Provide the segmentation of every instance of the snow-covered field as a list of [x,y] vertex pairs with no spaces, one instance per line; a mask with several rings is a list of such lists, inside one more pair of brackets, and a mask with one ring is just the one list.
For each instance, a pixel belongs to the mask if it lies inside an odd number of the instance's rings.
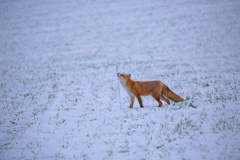
[[[164,1],[156,0],[46,0],[0,0],[0,7],[0,160],[20,159],[117,159],[121,160],[130,159],[142,160],[163,159],[240,159],[240,8],[240,0],[220,0],[216,1],[206,0],[168,0]],[[142,97],[145,109],[140,108],[136,99],[133,110],[129,108],[130,100],[128,96],[120,85],[122,110],[119,105],[116,65],[121,73],[132,73],[132,80],[160,80],[186,100],[180,103],[164,104],[162,108],[157,107],[158,103],[151,97]],[[191,103],[197,108],[191,107]]]

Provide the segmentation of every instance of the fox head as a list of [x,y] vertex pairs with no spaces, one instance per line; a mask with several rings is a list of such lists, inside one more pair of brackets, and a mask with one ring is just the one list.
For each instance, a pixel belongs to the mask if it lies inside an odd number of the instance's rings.
[[131,75],[132,74],[119,74],[118,72],[118,76],[120,80],[121,84],[125,83],[130,79]]

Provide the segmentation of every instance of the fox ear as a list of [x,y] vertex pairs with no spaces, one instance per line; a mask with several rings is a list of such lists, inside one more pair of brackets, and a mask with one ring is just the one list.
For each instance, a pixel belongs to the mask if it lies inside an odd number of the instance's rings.
[[130,78],[131,76],[131,74],[127,74],[127,77]]

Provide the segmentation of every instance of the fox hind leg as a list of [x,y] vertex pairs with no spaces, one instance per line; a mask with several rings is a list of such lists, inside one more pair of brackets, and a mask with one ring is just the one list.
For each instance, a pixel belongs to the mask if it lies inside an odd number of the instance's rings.
[[161,94],[160,99],[164,101],[165,101],[169,106],[170,102],[167,98],[162,95]]
[[159,103],[159,107],[162,107],[162,102],[160,100],[160,96],[156,95],[152,95],[153,98]]

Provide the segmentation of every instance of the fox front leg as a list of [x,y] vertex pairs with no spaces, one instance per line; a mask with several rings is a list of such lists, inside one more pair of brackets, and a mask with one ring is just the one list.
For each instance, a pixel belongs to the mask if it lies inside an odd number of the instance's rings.
[[144,108],[143,105],[141,97],[137,92],[135,95],[138,100],[139,104],[141,108]]
[[129,98],[131,99],[130,108],[133,108],[135,98],[136,97],[132,96]]

